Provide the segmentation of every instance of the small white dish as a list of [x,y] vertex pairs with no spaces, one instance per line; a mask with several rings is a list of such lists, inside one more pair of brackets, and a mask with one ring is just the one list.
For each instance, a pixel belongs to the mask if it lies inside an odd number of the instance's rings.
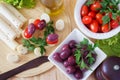
[[74,11],[74,15],[75,21],[78,26],[78,27],[82,32],[83,33],[87,36],[91,38],[98,39],[106,39],[111,37],[115,35],[120,32],[120,26],[108,32],[104,33],[95,33],[89,30],[83,23],[81,19],[81,17],[80,12],[83,5],[83,3],[84,5],[87,0],[77,0],[77,1]]
[[[81,33],[78,29],[74,29],[66,38],[55,50],[51,53],[51,56],[50,54],[48,58],[50,61],[51,62],[61,71],[71,80],[77,80],[72,74],[68,74],[66,71],[66,69],[62,63],[58,62],[57,61],[53,59],[53,55],[55,52],[59,52],[64,44],[66,44],[71,40],[75,40],[76,42],[80,42],[81,41],[85,38],[88,39],[89,43],[93,44],[95,44],[91,41]],[[92,72],[91,70],[87,70],[84,74],[84,75],[83,79],[79,79],[82,80],[86,80],[92,73],[100,64],[107,56],[102,50],[97,47],[96,46],[95,51],[97,54],[96,62],[91,66]]]

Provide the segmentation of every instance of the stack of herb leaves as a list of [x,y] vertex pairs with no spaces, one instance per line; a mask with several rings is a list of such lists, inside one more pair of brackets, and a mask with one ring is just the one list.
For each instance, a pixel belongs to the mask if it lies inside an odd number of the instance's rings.
[[24,46],[28,48],[29,51],[34,51],[35,48],[38,47],[40,48],[40,53],[43,55],[44,52],[46,52],[45,46],[47,46],[46,37],[50,34],[54,33],[53,21],[51,21],[48,23],[47,24],[44,31],[44,36],[36,38],[37,37],[33,37],[29,39],[23,39],[22,42]]
[[116,56],[120,57],[120,33],[118,33],[118,34],[108,39],[100,40],[96,40],[96,43],[100,49],[101,48],[108,56]]
[[83,41],[76,45],[77,47],[76,51],[74,53],[74,57],[75,55],[77,65],[81,68],[80,69],[84,70],[85,69],[90,69],[90,67],[89,66],[93,64],[95,62],[97,54],[96,56],[96,52],[95,54],[94,50],[96,46],[96,44],[93,45],[89,43],[90,42],[86,39],[83,40]]

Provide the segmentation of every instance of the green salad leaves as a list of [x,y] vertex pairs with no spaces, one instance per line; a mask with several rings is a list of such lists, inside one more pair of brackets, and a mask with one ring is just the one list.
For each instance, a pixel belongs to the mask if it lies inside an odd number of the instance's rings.
[[34,7],[36,3],[35,0],[3,0],[3,1],[16,7],[17,8],[24,8],[22,7],[27,8],[33,8]]
[[96,43],[100,49],[101,48],[108,56],[116,56],[120,57],[120,33],[118,33],[118,34],[108,39],[100,40],[96,40]]

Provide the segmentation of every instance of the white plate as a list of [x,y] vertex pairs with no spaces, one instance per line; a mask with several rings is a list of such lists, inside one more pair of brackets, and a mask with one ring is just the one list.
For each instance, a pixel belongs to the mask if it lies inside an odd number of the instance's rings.
[[[63,65],[62,63],[58,62],[57,61],[53,59],[53,55],[55,52],[59,52],[63,45],[66,44],[71,40],[75,40],[76,42],[80,42],[81,41],[85,38],[89,40],[89,43],[95,44],[92,42],[86,37],[77,29],[74,29],[66,38],[58,47],[54,50],[48,58],[50,61],[51,62],[59,69],[61,70],[59,71],[62,71],[68,78],[72,80],[76,80],[76,78],[71,74],[66,73],[66,69]],[[96,49],[95,47],[95,51],[97,54],[96,62],[91,66],[92,71],[90,70],[86,71],[84,74],[84,75],[83,79],[80,80],[86,80],[88,77],[100,64],[107,56],[106,55],[102,50],[97,47]]]
[[82,23],[81,18],[81,17],[80,13],[82,5],[88,0],[78,0],[76,4],[74,12],[74,16],[76,23],[77,24],[79,29],[87,36],[91,38],[98,39],[106,39],[111,37],[115,35],[119,32],[120,32],[120,26],[108,32],[104,33],[95,33],[91,31]]

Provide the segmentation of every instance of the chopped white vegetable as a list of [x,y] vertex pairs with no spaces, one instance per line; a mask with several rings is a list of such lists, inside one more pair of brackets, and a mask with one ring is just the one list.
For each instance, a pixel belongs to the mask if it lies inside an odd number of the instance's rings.
[[28,20],[15,8],[11,5],[6,3],[0,3],[2,4],[6,7],[12,12],[13,12],[14,15],[24,23]]
[[10,53],[10,54],[7,55],[7,61],[14,63],[18,62],[19,60],[19,56],[15,54]]
[[29,20],[28,24],[33,23],[34,23],[35,19],[29,19]]
[[15,32],[5,21],[0,18],[0,29],[3,33],[4,31],[4,34],[8,36],[10,40],[11,39],[12,40],[16,38],[17,34]]
[[58,19],[60,20],[57,20],[55,25],[57,30],[60,31],[64,29],[64,21],[62,19]]
[[10,40],[7,35],[5,35],[0,29],[0,39],[9,47],[14,50],[16,50],[16,48],[19,44],[15,41],[14,40]]
[[28,49],[22,45],[19,45],[17,48],[17,52],[20,54],[27,54],[28,53]]
[[8,9],[2,4],[0,4],[0,14],[2,15],[7,19],[18,29],[19,29],[23,26],[23,22],[18,18]]
[[34,49],[34,54],[37,56],[41,56],[40,49],[39,47],[38,47]]
[[43,18],[46,22],[47,24],[50,20],[50,16],[48,14],[44,13],[43,13],[40,18],[41,21]]

